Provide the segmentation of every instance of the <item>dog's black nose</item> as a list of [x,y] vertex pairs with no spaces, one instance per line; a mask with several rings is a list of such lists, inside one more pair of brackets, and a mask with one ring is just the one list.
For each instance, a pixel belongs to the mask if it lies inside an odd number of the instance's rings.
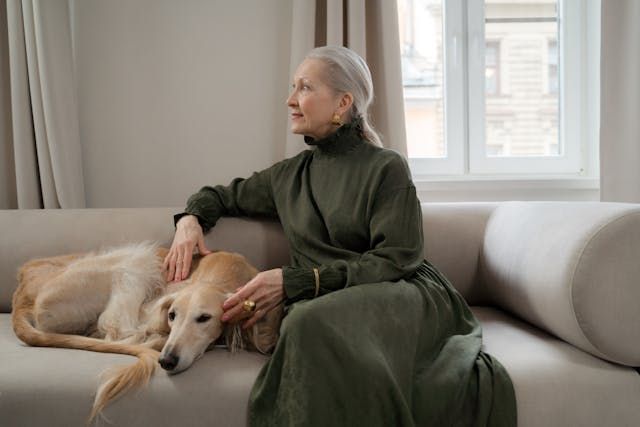
[[172,353],[171,353],[159,359],[159,362],[162,368],[168,371],[170,371],[174,369],[177,365],[179,361],[179,357]]

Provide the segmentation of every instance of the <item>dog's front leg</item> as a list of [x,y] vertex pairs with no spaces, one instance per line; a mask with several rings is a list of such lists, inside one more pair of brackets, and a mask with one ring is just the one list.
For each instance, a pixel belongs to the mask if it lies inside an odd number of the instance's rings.
[[146,347],[153,349],[157,351],[161,351],[165,345],[168,338],[167,336],[158,336],[160,335],[153,337],[142,344]]
[[135,337],[140,329],[140,311],[149,291],[150,281],[145,278],[141,278],[134,274],[130,275],[127,274],[119,276],[115,275],[111,291],[111,295],[108,303],[98,320],[98,328],[105,333],[105,340],[112,340],[117,341],[125,339],[128,337]]

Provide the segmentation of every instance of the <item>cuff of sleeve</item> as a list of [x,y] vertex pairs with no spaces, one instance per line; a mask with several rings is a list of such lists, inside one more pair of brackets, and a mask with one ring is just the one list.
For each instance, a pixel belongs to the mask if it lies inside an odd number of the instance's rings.
[[304,299],[309,299],[314,297],[315,293],[315,276],[312,269],[308,268],[299,268],[286,266],[282,268],[284,289],[287,299],[289,303]]
[[198,215],[193,213],[187,212],[183,212],[174,215],[174,227],[177,226],[177,222],[183,217],[188,215],[192,215],[196,217],[203,231],[203,233],[207,233],[210,229],[212,227],[209,227],[203,219]]

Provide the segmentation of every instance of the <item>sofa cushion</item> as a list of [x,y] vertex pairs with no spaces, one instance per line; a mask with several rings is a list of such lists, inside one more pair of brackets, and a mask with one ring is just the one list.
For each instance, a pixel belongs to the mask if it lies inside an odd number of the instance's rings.
[[634,369],[611,363],[595,357],[532,326],[518,320],[496,309],[484,307],[471,307],[483,327],[484,350],[497,358],[507,370],[513,382],[516,396],[519,427],[533,427],[538,426],[553,427],[580,426],[584,427],[617,426],[637,426],[640,419],[640,376]]
[[481,260],[481,278],[496,305],[586,351],[608,360],[631,366],[640,366],[640,311],[637,306],[640,299],[640,261],[640,206],[635,204],[560,202],[508,202],[500,205],[493,213],[487,225]]
[[[100,373],[110,366],[132,363],[136,359],[130,356],[64,349],[28,347],[20,342],[12,332],[9,314],[0,314],[0,423],[4,426],[84,426],[91,408]],[[221,347],[208,352],[189,369],[172,377],[159,368],[147,387],[128,393],[108,406],[102,414],[116,426],[165,426],[192,425],[212,426],[219,425],[244,427],[246,423],[246,407],[250,391],[259,371],[266,361],[266,357],[257,353],[241,352],[232,354]],[[110,425],[103,421],[97,425]]]

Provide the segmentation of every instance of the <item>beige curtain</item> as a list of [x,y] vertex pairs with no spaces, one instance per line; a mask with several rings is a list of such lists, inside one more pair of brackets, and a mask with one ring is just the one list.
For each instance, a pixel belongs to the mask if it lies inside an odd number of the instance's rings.
[[76,89],[74,79],[74,73],[71,28],[71,16],[69,0],[6,0],[8,60],[8,70],[3,66],[2,73],[9,73],[10,102],[2,104],[9,109],[11,131],[0,134],[2,138],[3,152],[13,154],[13,159],[3,161],[14,174],[15,190],[18,208],[83,208],[85,204]]
[[[290,80],[292,80],[296,68],[308,51],[314,47],[328,45],[342,45],[353,49],[366,60],[371,70],[374,85],[375,99],[371,110],[372,123],[381,135],[385,146],[407,155],[402,84],[397,6],[395,1],[381,0],[294,0],[293,5],[291,43]],[[288,129],[288,135],[285,156],[289,157],[298,153],[306,147],[300,135],[292,135]]]
[[640,37],[640,0],[603,0],[601,14],[601,99],[600,156],[601,195],[602,201],[640,202]]
[[0,209],[15,208],[17,207],[15,176],[13,164],[13,152],[12,145],[8,143],[11,139],[10,91],[9,74],[7,25],[6,4],[6,0],[0,0]]

